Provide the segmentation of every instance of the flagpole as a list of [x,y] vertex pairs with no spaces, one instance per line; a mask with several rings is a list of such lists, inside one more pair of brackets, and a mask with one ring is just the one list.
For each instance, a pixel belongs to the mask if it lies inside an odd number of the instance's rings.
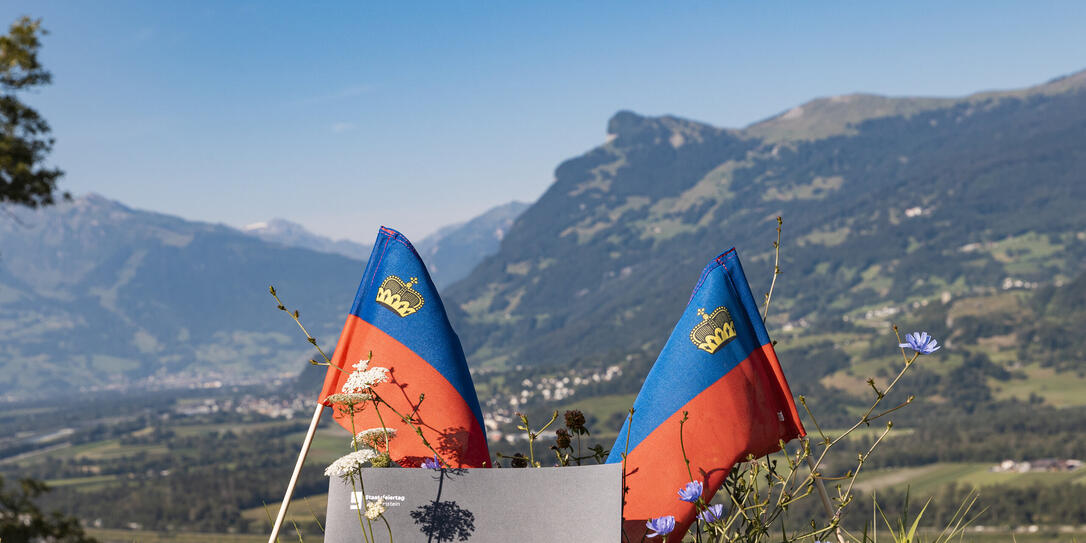
[[269,539],[267,543],[275,543],[283,522],[301,470],[306,458],[321,417],[323,411],[324,405],[318,402],[315,410],[308,430],[303,443],[292,475],[289,482]]
[[[829,498],[823,482],[821,478],[816,472],[816,467],[810,456],[806,455],[806,462],[810,470],[826,512],[829,515],[832,522],[836,516],[832,510]],[[844,543],[839,526],[836,530],[836,535],[839,543]]]

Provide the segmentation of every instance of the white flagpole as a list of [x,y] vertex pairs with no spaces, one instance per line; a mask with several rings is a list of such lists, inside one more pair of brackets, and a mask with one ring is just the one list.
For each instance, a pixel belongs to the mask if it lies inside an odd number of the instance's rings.
[[[816,472],[816,467],[810,456],[806,456],[806,461],[816,484],[817,489],[826,512],[830,516],[831,522],[834,520],[835,516],[831,506],[827,491],[821,478]],[[837,527],[836,534],[839,543],[845,543],[841,532],[840,527]],[[805,437],[803,441],[807,441]]]
[[306,458],[324,408],[323,404],[317,403],[316,409],[313,416],[292,475],[289,482],[269,539],[267,543],[275,543],[285,517],[299,475]]

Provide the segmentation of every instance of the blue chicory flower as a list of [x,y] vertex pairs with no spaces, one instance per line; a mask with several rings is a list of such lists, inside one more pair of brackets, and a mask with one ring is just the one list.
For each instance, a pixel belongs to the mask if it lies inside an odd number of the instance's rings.
[[646,522],[647,528],[656,532],[648,535],[650,538],[669,534],[675,529],[675,520],[674,516],[670,515],[652,519]]
[[723,504],[715,504],[707,507],[706,510],[698,514],[698,518],[704,522],[711,523],[720,519],[723,515]]
[[685,502],[694,503],[698,501],[703,491],[703,486],[701,482],[693,481],[686,484],[686,486],[678,491],[679,499]]
[[439,460],[436,455],[432,458],[428,458],[422,461],[422,467],[430,469],[441,469],[441,465]]
[[930,336],[927,332],[915,332],[906,335],[906,342],[898,345],[902,348],[909,348],[921,354],[930,354],[941,348],[936,340]]

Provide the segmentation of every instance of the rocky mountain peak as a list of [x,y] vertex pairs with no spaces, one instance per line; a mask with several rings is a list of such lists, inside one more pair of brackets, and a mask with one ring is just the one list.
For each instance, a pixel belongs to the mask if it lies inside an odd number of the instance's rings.
[[607,130],[609,143],[617,141],[619,145],[626,144],[655,144],[666,141],[677,148],[691,141],[701,141],[709,134],[718,134],[724,130],[713,126],[669,115],[654,117],[643,116],[631,111],[623,110],[618,112],[609,120]]

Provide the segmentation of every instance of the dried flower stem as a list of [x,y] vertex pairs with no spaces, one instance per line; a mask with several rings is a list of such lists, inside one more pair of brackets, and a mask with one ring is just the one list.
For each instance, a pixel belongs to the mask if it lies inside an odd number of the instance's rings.
[[[833,445],[847,436],[853,431],[862,425],[867,424],[871,421],[870,415],[877,407],[885,397],[896,385],[905,374],[913,362],[920,354],[916,353],[911,360],[907,360],[905,366],[891,382],[883,392],[872,404],[863,415],[860,420],[845,432],[835,438],[829,445]],[[884,413],[877,416],[884,415]]]
[[834,515],[834,519],[839,519],[843,508],[852,500],[852,490],[855,483],[864,463],[874,450],[892,429],[892,422],[888,422],[885,429],[873,443],[866,453],[859,457],[857,466],[843,495],[840,495],[841,500],[837,509]]
[[783,220],[781,216],[777,216],[777,238],[773,245],[775,252],[774,271],[769,290],[765,295],[763,318],[763,324],[767,320],[771,298],[775,285],[778,276],[781,272],[779,265],[780,257],[780,244]]
[[[694,481],[689,459],[685,449],[683,434],[684,425],[688,418],[688,411],[683,411],[683,417],[680,421],[679,436],[680,447],[683,459],[687,468],[689,480]],[[700,543],[701,539],[701,530],[700,521],[696,519],[695,537],[695,541]],[[697,499],[696,508],[704,510],[705,505],[700,494]]]
[[376,398],[372,400],[374,407],[375,412],[377,416],[384,434],[385,452],[391,460],[391,448],[387,425],[384,422],[379,410],[379,405]]
[[[869,424],[873,420],[899,409],[911,403],[913,398],[909,398],[903,403],[872,417],[871,413],[880,405],[882,401],[899,382],[919,355],[917,352],[911,359],[906,357],[904,366],[884,390],[880,391],[875,387],[876,399],[859,420],[851,427],[831,440],[816,423],[825,446],[818,458],[812,463],[809,456],[807,460],[810,472],[802,484],[807,485],[809,481],[817,484],[824,478],[818,471],[830,448],[848,436],[862,425]],[[866,455],[861,455],[856,471],[852,476],[849,486],[844,496],[840,500],[839,506],[832,515],[831,526],[837,527],[843,508],[851,499],[851,489],[866,457],[872,452],[889,430],[889,428],[873,444]],[[801,397],[801,403],[814,420],[804,398]],[[836,530],[839,543],[845,543],[840,530]]]
[[[374,391],[372,391],[375,401],[378,401],[386,406],[406,424],[413,429],[427,449],[434,454],[440,463],[446,467],[452,467],[433,447],[424,435],[421,428],[414,423],[413,419],[403,415],[392,406]],[[417,411],[417,406],[412,415],[412,418]],[[423,399],[423,395],[420,395],[420,404]]]
[[[622,457],[622,505],[623,511],[626,503],[626,497],[629,489],[626,484],[627,469],[626,465],[629,450],[630,432],[632,431],[633,417],[635,411],[632,406],[629,410],[625,447]],[[622,534],[628,543],[630,543],[630,538],[626,533],[624,523],[625,519],[623,514],[623,523]]]
[[530,429],[529,423],[526,415],[520,414],[522,425],[517,427],[526,432],[529,440],[529,465],[533,467],[540,467],[534,458],[534,443],[538,436],[557,420],[559,411],[555,410],[550,420],[542,427],[537,432]]
[[688,419],[688,411],[683,411],[683,416],[679,423],[680,427],[679,438],[681,453],[687,469],[689,480],[693,482],[693,477],[689,459],[685,450],[683,435],[683,428],[685,423]]
[[[363,519],[362,514],[368,500],[365,495],[364,484],[362,480],[361,474],[359,471],[359,485],[361,488],[361,500],[358,501],[358,508],[360,527],[363,527],[363,535],[366,535],[365,526],[361,525]],[[350,416],[351,422],[352,436],[357,436],[357,432],[354,421],[354,411],[352,405]],[[369,542],[373,533],[372,525],[367,517],[366,522],[369,528],[369,532],[370,536],[365,537]],[[352,445],[356,452],[358,449],[358,444],[356,439],[352,439]],[[352,474],[351,480],[352,484],[352,490],[354,490],[354,479]]]
[[340,371],[345,372],[343,369],[333,365],[330,359],[318,344],[316,339],[312,336],[301,322],[299,318],[299,312],[296,310],[292,312],[288,310],[278,296],[274,286],[269,286],[269,292],[275,299],[277,303],[277,309],[286,312],[296,323],[306,336],[310,344],[314,346],[324,360],[324,363],[313,360],[309,360],[312,365],[325,365],[335,367]]
[[[367,542],[371,540],[366,532],[366,527],[363,523],[363,519],[362,512],[365,508],[366,500],[364,485],[361,491],[361,500],[357,500],[357,509],[360,527]],[[354,406],[349,406],[349,415],[351,423],[351,430],[352,436],[356,436],[357,432],[354,421]],[[350,477],[353,491],[357,497],[357,491],[353,473]],[[353,448],[357,453],[358,449],[357,440],[352,438],[351,443]],[[359,482],[361,485],[361,474],[359,471]],[[372,525],[370,525],[370,532],[372,535]]]
[[[901,337],[899,331],[898,327],[895,323],[892,328],[896,336],[903,359],[906,365],[909,365],[910,363],[906,354],[905,349],[902,345]],[[915,361],[915,355],[914,358]]]
[[393,537],[390,525],[384,515],[385,514],[381,514],[379,518],[385,523],[389,534],[389,543],[393,543]]

